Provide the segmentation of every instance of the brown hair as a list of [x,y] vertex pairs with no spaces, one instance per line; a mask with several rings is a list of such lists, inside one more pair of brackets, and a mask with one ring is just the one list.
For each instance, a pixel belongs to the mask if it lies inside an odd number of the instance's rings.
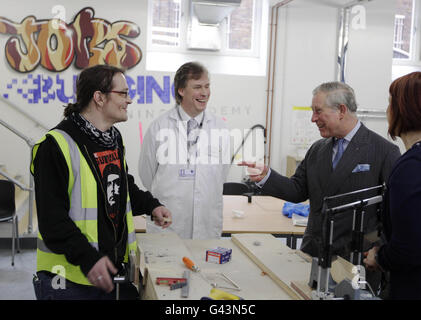
[[112,81],[115,74],[120,73],[124,74],[123,70],[113,66],[105,65],[95,65],[97,66],[90,67],[83,70],[78,77],[76,84],[76,95],[77,99],[76,103],[69,103],[65,108],[64,113],[64,117],[70,116],[73,112],[80,113],[87,107],[96,91],[100,91],[106,93],[112,90]]
[[391,99],[388,111],[389,127],[388,132],[392,139],[396,141],[396,136],[400,137],[402,133],[421,130],[421,72],[413,72],[394,80],[390,86],[389,91]]
[[177,104],[181,104],[183,98],[178,92],[178,90],[186,87],[188,80],[192,79],[197,80],[201,78],[204,73],[208,74],[207,70],[204,66],[197,62],[189,62],[182,65],[177,71],[174,77],[174,91],[175,97]]

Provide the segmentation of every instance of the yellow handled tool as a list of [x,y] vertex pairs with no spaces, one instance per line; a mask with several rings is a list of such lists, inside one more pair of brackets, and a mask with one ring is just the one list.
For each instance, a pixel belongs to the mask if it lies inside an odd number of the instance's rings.
[[211,289],[209,297],[210,298],[214,300],[244,300],[244,299],[238,296],[216,288],[212,288],[214,289]]

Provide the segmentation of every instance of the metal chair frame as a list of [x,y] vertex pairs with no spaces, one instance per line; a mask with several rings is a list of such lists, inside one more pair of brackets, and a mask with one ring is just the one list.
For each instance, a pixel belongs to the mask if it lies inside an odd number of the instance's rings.
[[[20,253],[20,246],[18,224],[18,219],[16,214],[15,199],[15,187],[13,183],[7,180],[0,180],[0,185],[9,185],[10,189],[6,195],[0,193],[0,223],[5,222],[12,222],[12,266],[14,266],[14,259],[16,250],[15,249],[15,242],[17,245],[17,252]],[[2,216],[2,212],[10,213],[10,215],[6,215]],[[8,189],[2,187],[1,192]],[[12,200],[14,203],[7,203]],[[5,195],[5,199],[1,198]]]

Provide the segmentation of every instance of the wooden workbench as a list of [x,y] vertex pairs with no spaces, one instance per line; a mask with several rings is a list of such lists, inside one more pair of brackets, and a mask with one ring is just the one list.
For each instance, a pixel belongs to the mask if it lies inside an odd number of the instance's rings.
[[[137,233],[137,240],[140,256],[140,271],[143,277],[141,294],[143,299],[172,300],[186,299],[181,297],[181,289],[171,290],[165,285],[157,285],[155,281],[157,277],[181,277],[187,269],[181,260],[185,256],[191,258],[200,269],[206,280],[199,274],[191,272],[190,279],[188,300],[197,300],[204,296],[208,296],[212,287],[210,283],[215,282],[221,285],[230,285],[216,275],[222,272],[239,285],[242,291],[235,291],[228,289],[223,290],[238,295],[245,299],[276,300],[303,299],[300,295],[291,288],[291,281],[307,282],[310,272],[310,263],[294,250],[290,249],[272,235],[266,234],[241,234],[233,235],[232,239],[198,240],[182,240],[174,233],[141,234]],[[206,250],[218,247],[232,248],[232,258],[228,263],[222,264],[205,262]]]
[[[272,300],[311,299],[311,289],[308,285],[311,267],[311,257],[298,250],[291,249],[270,234],[234,234],[231,239],[187,240],[182,240],[174,233],[165,233],[145,234],[138,233],[137,237],[138,251],[138,267],[142,277],[142,281],[138,283],[142,299],[159,300],[198,300],[209,295],[212,288],[211,283],[215,283],[225,286],[233,286],[222,279],[218,274],[223,273],[238,285],[242,290],[221,289],[248,300]],[[170,290],[168,285],[159,285],[155,283],[157,277],[181,278],[187,269],[182,260],[184,256],[189,257],[201,269],[200,273],[190,272],[189,289],[189,298],[181,298],[181,289]],[[340,257],[336,257],[332,262],[331,273],[333,280],[338,283],[344,279],[354,279],[354,266]],[[232,248],[232,256],[230,261],[224,264],[218,264],[206,262],[206,250],[218,247]]]
[[[224,203],[223,208],[223,228],[222,235],[227,236],[238,233],[269,233],[279,237],[285,237],[287,240],[287,245],[295,250],[296,246],[296,239],[304,235],[305,227],[293,225],[292,220],[282,214],[282,209],[285,201],[280,199],[269,196],[252,196],[252,203],[248,203],[248,198],[244,196],[232,196],[224,195],[223,198]],[[135,230],[139,233],[145,232],[146,228],[146,222],[143,216],[134,217]],[[233,213],[233,210],[239,210],[244,212],[243,218],[236,218]]]

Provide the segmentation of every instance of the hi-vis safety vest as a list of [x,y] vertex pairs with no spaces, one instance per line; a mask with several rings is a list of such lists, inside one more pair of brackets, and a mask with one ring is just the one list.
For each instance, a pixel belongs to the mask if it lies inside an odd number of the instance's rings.
[[[72,220],[85,236],[91,245],[98,250],[98,227],[97,218],[98,214],[97,195],[97,183],[91,170],[85,158],[74,140],[65,132],[61,130],[55,129],[50,131],[36,143],[32,150],[31,172],[34,173],[34,160],[40,144],[46,139],[47,135],[52,136],[56,141],[66,161],[69,171],[68,194],[70,201],[70,205],[69,216]],[[82,272],[79,266],[72,265],[68,262],[63,254],[56,254],[49,250],[45,244],[40,233],[38,231],[37,248],[37,271],[45,270],[60,275],[73,282],[85,285],[92,285],[87,278]],[[127,191],[126,219],[128,228],[128,238],[124,262],[128,262],[129,252],[136,251],[137,246],[129,194]],[[123,155],[124,168],[126,169],[126,163]]]

